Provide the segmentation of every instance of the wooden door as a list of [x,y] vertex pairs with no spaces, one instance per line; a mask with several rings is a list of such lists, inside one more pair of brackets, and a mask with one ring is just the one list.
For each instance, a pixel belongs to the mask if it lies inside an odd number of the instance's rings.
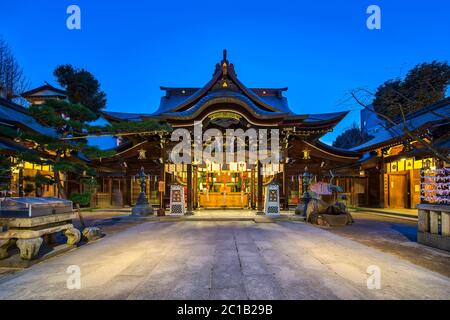
[[406,208],[406,175],[389,175],[389,208]]

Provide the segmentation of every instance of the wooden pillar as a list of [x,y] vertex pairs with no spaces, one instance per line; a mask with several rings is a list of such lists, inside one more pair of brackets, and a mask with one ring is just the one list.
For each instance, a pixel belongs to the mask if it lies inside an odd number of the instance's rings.
[[[23,197],[24,195],[24,183],[23,168],[21,167],[19,168],[18,183],[18,189],[19,197]],[[61,196],[59,195],[58,195],[59,197]]]
[[251,209],[255,209],[256,208],[255,201],[255,172],[254,167],[251,171],[250,183],[251,201]]
[[109,178],[108,181],[108,191],[110,202],[110,206],[112,206],[112,200],[113,202],[112,195],[112,178]]
[[187,210],[186,214],[188,215],[192,215],[193,213],[193,191],[192,193],[193,188],[192,169],[192,164],[187,164]]
[[198,179],[198,169],[196,165],[194,168],[193,166],[193,187],[194,185],[193,192],[193,205],[194,209],[197,209],[198,207],[198,184],[199,186]]
[[370,185],[369,182],[369,177],[366,177],[365,180],[365,205],[368,206],[370,205],[369,192]]
[[[163,137],[161,137],[161,141],[160,148],[161,148],[160,153],[160,157],[162,161],[161,166],[160,177],[160,181],[164,182],[164,188],[167,189],[166,183],[165,172],[165,141]],[[164,214],[163,213],[165,209],[164,204],[164,192],[160,192],[160,214]]]
[[385,172],[385,167],[384,158],[382,157],[379,162],[379,206],[380,208],[384,208],[385,206],[385,176],[384,178]]
[[[64,191],[67,197],[69,194],[69,180],[70,176],[69,178],[69,173],[67,173],[62,175],[63,187]],[[60,196],[61,198],[61,195]]]
[[264,206],[263,201],[263,184],[262,169],[262,165],[260,161],[258,161],[257,172],[257,208],[258,212],[263,212],[264,208],[262,207]]
[[133,203],[133,194],[134,184],[133,179],[135,178],[131,178],[130,181],[130,204],[132,207]]
[[132,201],[131,199],[132,189],[132,185],[131,182],[133,181],[126,176],[125,179],[125,200],[126,205],[131,206]]
[[283,167],[283,185],[284,203],[284,209],[287,210],[289,209],[289,190],[288,177],[286,172],[287,166],[286,167],[286,162],[284,162]]

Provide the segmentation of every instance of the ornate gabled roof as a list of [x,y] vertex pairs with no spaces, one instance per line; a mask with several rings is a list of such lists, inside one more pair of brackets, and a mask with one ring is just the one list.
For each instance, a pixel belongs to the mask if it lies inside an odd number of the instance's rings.
[[229,96],[233,93],[237,96],[243,97],[258,109],[267,112],[282,113],[287,115],[294,113],[288,108],[287,100],[282,94],[288,88],[274,89],[266,89],[262,88],[252,89],[248,88],[239,81],[235,72],[233,64],[228,61],[226,49],[224,50],[222,62],[217,64],[212,78],[203,88],[177,88],[161,87],[162,90],[166,91],[166,95],[161,100],[161,104],[157,111],[152,114],[154,116],[166,115],[179,112],[188,112],[198,109],[198,104],[201,100],[205,101],[214,96],[219,96],[223,93],[224,96]]
[[212,92],[204,96],[200,99],[188,109],[179,109],[178,111],[174,111],[165,113],[158,115],[164,118],[167,117],[172,119],[177,118],[194,118],[204,106],[213,103],[223,103],[232,102],[237,103],[242,102],[242,106],[245,108],[248,108],[248,111],[256,116],[267,117],[278,117],[286,114],[285,112],[277,111],[270,111],[263,109],[255,103],[245,95],[241,93],[235,91],[227,90],[222,90],[220,91]]
[[110,112],[104,112],[104,117],[111,121],[139,121],[145,119],[151,119],[168,122],[177,126],[183,126],[192,124],[192,120],[200,120],[212,112],[223,111],[232,111],[244,114],[245,117],[249,117],[255,123],[264,123],[264,125],[291,126],[307,130],[319,128],[324,132],[329,131],[349,113],[343,112],[313,115],[303,115],[294,113],[289,107],[287,98],[282,95],[288,88],[247,88],[238,78],[234,66],[228,59],[226,50],[224,50],[222,60],[216,66],[211,80],[203,88],[184,87],[186,88],[160,87],[166,93],[161,99],[160,105],[156,111],[150,114],[137,114]]
[[41,86],[21,94],[22,97],[27,99],[38,98],[55,98],[53,97],[63,98],[63,99],[67,97],[67,92],[64,90],[55,87],[46,82],[45,83],[45,84]]

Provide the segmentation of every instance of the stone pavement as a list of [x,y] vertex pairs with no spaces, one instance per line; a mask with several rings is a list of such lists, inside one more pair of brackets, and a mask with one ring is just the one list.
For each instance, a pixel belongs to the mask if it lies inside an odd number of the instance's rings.
[[[99,241],[38,264],[29,269],[0,278],[0,299],[230,299],[450,299],[450,278],[411,263],[396,256],[306,224],[290,221],[266,224],[258,224],[251,222],[228,222],[184,221],[180,222],[148,222],[136,225]],[[65,270],[72,265],[78,265],[81,269],[81,290],[67,290],[66,283],[69,276]],[[367,288],[367,267],[375,265],[381,269],[381,290],[371,290]]]
[[361,212],[351,212],[355,222],[351,227],[328,228],[327,231],[350,239],[363,244],[395,255],[402,259],[407,260],[417,265],[439,273],[450,278],[450,253],[417,243],[417,233],[418,225],[417,221],[411,221],[398,218],[381,216],[376,214]]
[[376,213],[381,215],[397,217],[402,217],[417,221],[418,215],[418,210],[416,209],[406,209],[397,208],[399,209],[381,208],[375,208],[357,207],[359,208],[354,208],[358,211],[366,212],[371,213]]

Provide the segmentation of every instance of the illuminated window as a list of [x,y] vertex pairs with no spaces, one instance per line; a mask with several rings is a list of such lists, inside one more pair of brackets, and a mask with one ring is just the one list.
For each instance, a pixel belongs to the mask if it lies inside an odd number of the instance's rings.
[[415,160],[414,163],[414,169],[422,169],[423,165],[422,164],[422,160]]
[[33,163],[27,162],[25,162],[24,169],[33,169]]

